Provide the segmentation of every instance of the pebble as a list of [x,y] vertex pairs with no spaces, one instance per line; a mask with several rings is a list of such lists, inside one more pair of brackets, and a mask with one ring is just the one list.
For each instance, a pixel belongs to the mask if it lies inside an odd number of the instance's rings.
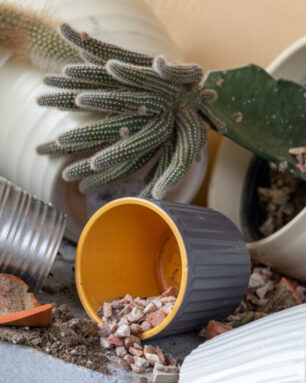
[[122,339],[121,339],[117,337],[113,334],[111,334],[108,338],[109,345],[110,344],[112,344],[116,346],[123,346],[123,342]]
[[146,320],[143,322],[142,322],[141,326],[140,324],[142,332],[144,332],[148,331],[152,329],[152,326],[150,322]]
[[153,367],[155,364],[156,363],[161,363],[161,362],[158,355],[154,353],[155,354],[151,353],[144,353],[145,358],[149,361],[149,362]]
[[141,357],[143,355],[143,351],[135,348],[136,347],[130,347],[128,350],[130,354],[136,356]]
[[127,324],[123,324],[121,325],[120,325],[115,333],[115,336],[120,338],[130,336],[131,333],[130,328]]
[[139,338],[135,336],[131,335],[124,339],[125,348],[126,347],[128,349],[134,345],[136,343],[138,343],[140,345],[141,342]]
[[159,325],[165,319],[167,315],[163,310],[164,309],[160,309],[148,315],[151,317],[147,318],[151,323],[153,328]]
[[106,302],[104,302],[103,307],[103,316],[106,318],[110,318],[112,315],[112,307],[110,303]]
[[133,335],[137,335],[141,333],[142,331],[141,325],[140,325],[136,323],[132,323],[130,326],[130,330]]
[[116,348],[116,353],[117,357],[122,358],[126,356],[127,354],[127,349],[126,351],[125,347],[121,346]]

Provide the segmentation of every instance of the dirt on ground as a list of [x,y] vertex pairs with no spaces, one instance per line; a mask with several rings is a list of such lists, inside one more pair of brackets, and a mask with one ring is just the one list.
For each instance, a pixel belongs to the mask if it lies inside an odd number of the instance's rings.
[[67,362],[86,367],[109,375],[107,365],[110,361],[107,355],[107,351],[101,348],[97,334],[98,329],[97,324],[87,319],[77,318],[73,316],[66,305],[54,304],[52,312],[53,316],[53,321],[52,325],[48,327],[36,328],[22,327],[0,326],[0,341],[27,346],[61,359]]

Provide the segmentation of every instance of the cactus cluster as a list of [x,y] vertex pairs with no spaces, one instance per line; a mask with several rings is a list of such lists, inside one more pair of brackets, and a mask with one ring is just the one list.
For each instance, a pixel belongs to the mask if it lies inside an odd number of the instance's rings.
[[84,63],[66,65],[60,75],[47,75],[44,82],[50,86],[63,89],[54,93],[42,95],[38,100],[39,105],[66,109],[102,112],[101,121],[71,130],[62,134],[54,141],[40,145],[37,150],[41,154],[65,154],[93,150],[97,151],[90,157],[69,165],[62,174],[66,181],[80,180],[80,191],[86,192],[100,187],[134,173],[155,156],[159,156],[153,177],[142,192],[143,197],[161,198],[184,178],[194,159],[198,159],[206,142],[207,130],[207,123],[200,111],[205,113],[206,105],[215,99],[216,92],[205,89],[200,84],[203,74],[201,68],[194,64],[178,65],[171,64],[162,56],[152,57],[126,50],[114,45],[101,42],[85,33],[79,33],[66,24],[60,26],[60,32],[64,39],[81,52]]
[[5,2],[0,3],[0,46],[10,52],[15,60],[27,64],[37,67],[42,70],[59,70],[64,64],[69,62],[74,63],[82,61],[78,51],[65,41],[61,37],[58,32],[59,21],[51,17],[45,12],[35,12],[23,7]]

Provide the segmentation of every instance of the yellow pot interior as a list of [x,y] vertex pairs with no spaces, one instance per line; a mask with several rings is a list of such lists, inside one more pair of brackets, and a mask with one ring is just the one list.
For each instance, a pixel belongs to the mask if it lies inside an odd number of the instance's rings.
[[97,309],[105,302],[112,298],[123,296],[128,293],[134,297],[143,296],[149,297],[158,295],[168,287],[175,286],[179,292],[178,298],[173,310],[167,317],[162,324],[147,332],[142,334],[142,338],[147,338],[157,334],[169,323],[175,314],[183,297],[186,285],[187,271],[187,264],[185,248],[182,238],[177,228],[169,216],[161,209],[149,201],[134,198],[126,198],[111,202],[97,211],[85,226],[78,245],[76,260],[76,282],[79,295],[86,312],[94,321],[101,322],[101,318],[96,313]]

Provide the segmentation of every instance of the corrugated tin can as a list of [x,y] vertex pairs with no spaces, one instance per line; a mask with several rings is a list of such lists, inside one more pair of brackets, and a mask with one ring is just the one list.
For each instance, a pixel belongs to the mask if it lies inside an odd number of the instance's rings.
[[174,307],[161,324],[140,335],[143,339],[183,332],[205,325],[209,320],[225,317],[237,307],[246,292],[250,274],[250,261],[246,244],[237,228],[228,218],[213,210],[200,207],[162,201],[148,200],[136,198],[123,198],[111,202],[96,212],[86,225],[79,241],[76,258],[76,282],[80,299],[89,316],[96,321],[101,321],[96,311],[102,302],[128,293],[135,297],[142,296],[156,296],[169,287],[174,286],[179,293]]
[[66,219],[64,214],[58,211],[50,204],[46,204],[20,188],[0,177],[0,272],[13,274],[21,278],[25,283],[29,285],[31,291],[38,291],[50,270],[63,236],[65,228]]

